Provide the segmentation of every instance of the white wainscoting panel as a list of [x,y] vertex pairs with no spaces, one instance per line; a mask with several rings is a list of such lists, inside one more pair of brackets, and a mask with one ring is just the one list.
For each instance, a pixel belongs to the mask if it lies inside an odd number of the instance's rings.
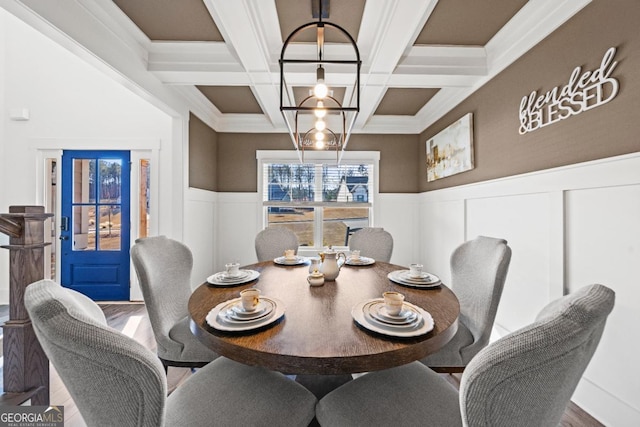
[[451,254],[455,248],[465,241],[465,200],[435,200],[432,202],[422,203],[420,207],[421,218],[420,251],[423,265],[425,270],[439,276],[443,283],[451,283],[450,262]]
[[237,261],[242,265],[251,264],[257,262],[255,250],[255,236],[262,228],[262,202],[258,193],[218,193],[218,219],[216,243],[217,243],[216,271],[222,271],[226,262]]
[[533,321],[536,314],[546,303],[588,284],[599,282],[612,288],[616,293],[616,305],[608,320],[600,345],[572,399],[606,426],[640,426],[640,369],[636,362],[640,354],[640,342],[637,331],[640,319],[640,152],[626,155],[485,182],[424,193],[420,194],[420,248],[425,266],[448,282],[449,255],[457,245],[478,235],[487,235],[506,238],[514,252],[496,322],[496,335],[501,336]]
[[[606,330],[598,349],[583,378],[583,382],[589,382],[610,392],[613,395],[603,400],[591,399],[589,395],[580,394],[580,399],[596,407],[599,412],[616,408],[615,413],[618,417],[632,409],[636,414],[640,412],[640,367],[637,362],[640,351],[640,335],[637,331],[640,324],[640,184],[602,188],[597,188],[568,191],[566,195],[567,245],[566,266],[567,288],[572,291],[590,283],[603,283],[616,291],[616,306],[607,323]],[[623,419],[614,419],[610,425],[630,425]],[[612,369],[624,368],[624,375],[610,375]],[[615,334],[611,331],[621,331]]]
[[466,217],[467,239],[472,239],[480,235],[506,239],[512,250],[512,257],[495,325],[506,331],[512,331],[532,322],[539,311],[549,300],[548,286],[549,280],[549,206],[547,194],[541,193],[471,199],[467,200]]
[[216,255],[217,249],[216,245],[217,201],[217,194],[213,192],[191,188],[185,192],[184,228],[184,242],[191,250],[193,255],[192,288],[196,287],[203,283],[208,276],[216,272]]
[[394,240],[394,244],[391,262],[395,264],[406,266],[412,263],[420,263],[424,261],[420,258],[420,245],[419,238],[420,234],[419,217],[417,198],[416,194],[395,194],[386,193],[379,194],[374,207],[374,225],[378,227],[382,227],[392,235]]

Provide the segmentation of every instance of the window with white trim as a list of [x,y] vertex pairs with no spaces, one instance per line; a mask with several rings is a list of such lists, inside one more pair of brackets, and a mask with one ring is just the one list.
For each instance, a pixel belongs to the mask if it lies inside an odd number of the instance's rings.
[[280,226],[289,228],[296,233],[301,246],[318,249],[327,246],[346,246],[350,231],[372,225],[372,213],[377,190],[377,169],[379,152],[345,152],[339,165],[336,164],[335,152],[305,152],[305,163],[301,162],[289,152],[258,151],[259,179],[258,188],[261,188],[264,213],[264,226]]

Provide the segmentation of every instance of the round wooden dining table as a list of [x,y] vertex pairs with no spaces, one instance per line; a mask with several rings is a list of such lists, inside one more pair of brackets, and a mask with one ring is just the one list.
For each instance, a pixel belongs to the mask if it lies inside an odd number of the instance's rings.
[[[220,287],[205,283],[198,287],[190,297],[188,308],[191,318],[191,331],[204,344],[220,355],[248,365],[256,365],[289,374],[322,374],[326,375],[347,374],[385,369],[416,361],[438,350],[454,336],[458,327],[459,303],[453,292],[444,285],[428,289],[406,287],[388,280],[388,273],[404,267],[378,261],[369,266],[343,266],[336,280],[317,287],[310,287],[306,279],[309,272],[309,265],[285,266],[268,261],[247,266],[242,268],[260,272],[259,278],[250,283],[229,287]],[[435,321],[433,330],[421,336],[409,338],[398,338],[371,332],[354,322],[351,312],[355,305],[369,299],[380,298],[385,291],[397,291],[405,294],[405,300],[429,312]],[[222,332],[209,326],[205,317],[216,305],[240,296],[239,291],[252,287],[260,289],[262,296],[277,298],[285,305],[285,314],[279,321],[263,329],[241,333]]]

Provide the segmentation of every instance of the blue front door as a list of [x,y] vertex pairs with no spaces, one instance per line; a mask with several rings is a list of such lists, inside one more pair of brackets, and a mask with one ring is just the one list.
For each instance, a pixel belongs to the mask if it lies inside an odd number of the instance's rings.
[[130,235],[130,153],[126,151],[73,151],[65,150],[62,157],[62,175],[61,238],[61,285],[77,290],[95,300],[129,300],[130,292],[130,263],[129,259]]

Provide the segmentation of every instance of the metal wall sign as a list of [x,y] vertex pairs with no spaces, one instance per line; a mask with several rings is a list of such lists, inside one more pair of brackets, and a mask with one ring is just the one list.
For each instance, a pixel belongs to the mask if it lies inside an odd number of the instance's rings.
[[619,83],[617,79],[611,76],[618,62],[614,60],[617,48],[611,47],[605,52],[599,68],[591,71],[583,71],[581,66],[576,67],[571,74],[567,83],[563,86],[557,86],[541,95],[535,90],[521,99],[519,114],[520,124],[519,131],[521,135],[539,129],[610,102],[619,92]]

